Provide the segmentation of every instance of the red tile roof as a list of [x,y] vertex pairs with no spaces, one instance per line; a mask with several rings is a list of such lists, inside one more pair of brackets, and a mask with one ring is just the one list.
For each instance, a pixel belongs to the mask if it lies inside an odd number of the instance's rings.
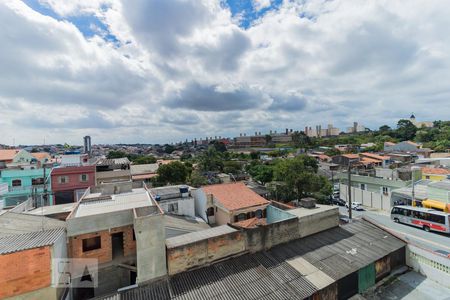
[[13,160],[16,155],[20,150],[21,149],[3,149],[5,150],[0,150],[0,161],[8,161]]
[[384,156],[373,153],[363,152],[365,153],[361,153],[361,155],[374,159],[381,160],[388,160],[391,158],[388,156]]
[[357,154],[342,154],[342,156],[350,159],[358,159],[359,157],[359,155]]
[[51,158],[51,157],[49,153],[45,152],[37,152],[35,153],[31,153],[32,156],[38,160],[41,160],[47,158],[49,161]]
[[233,224],[233,225],[244,228],[255,228],[258,226],[262,226],[267,225],[267,221],[266,218],[259,218],[254,217],[246,220],[234,223]]
[[422,173],[425,174],[443,175],[447,175],[450,174],[450,170],[449,169],[439,168],[428,168],[424,167],[426,168],[422,168]]
[[206,194],[212,194],[217,201],[224,207],[230,211],[238,210],[250,207],[262,205],[268,205],[270,201],[268,201],[254,192],[243,183],[239,182],[240,183],[235,183],[221,184],[211,185],[202,187],[202,188]]
[[379,160],[366,157],[362,157],[360,161],[360,162],[364,164],[381,163],[381,161]]

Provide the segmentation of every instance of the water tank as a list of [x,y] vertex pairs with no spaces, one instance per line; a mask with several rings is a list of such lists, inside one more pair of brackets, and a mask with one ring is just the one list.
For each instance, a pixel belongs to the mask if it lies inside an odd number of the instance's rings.
[[156,201],[160,201],[161,200],[161,196],[160,195],[156,195],[155,198]]
[[189,187],[185,186],[180,187],[179,189],[181,196],[182,197],[184,198],[189,196]]

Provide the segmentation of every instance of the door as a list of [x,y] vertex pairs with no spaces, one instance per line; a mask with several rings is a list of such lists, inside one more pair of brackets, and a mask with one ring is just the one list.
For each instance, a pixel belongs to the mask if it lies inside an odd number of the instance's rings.
[[120,257],[123,257],[124,253],[123,246],[123,232],[118,232],[120,233],[115,233],[111,235],[112,241],[112,255],[113,259]]
[[375,283],[375,277],[376,279],[375,272],[375,265],[376,264],[372,263],[367,266],[363,268],[358,271],[358,292],[361,293],[365,291],[369,288],[373,286]]

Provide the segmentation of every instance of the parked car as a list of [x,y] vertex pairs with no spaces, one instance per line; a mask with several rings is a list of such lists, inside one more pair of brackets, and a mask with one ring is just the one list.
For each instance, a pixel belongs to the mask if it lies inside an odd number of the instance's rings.
[[[361,204],[362,203],[356,202],[352,202],[352,206],[351,204],[352,210],[355,210],[360,211],[364,210]],[[348,209],[348,203],[347,203],[345,205]]]
[[347,203],[343,200],[338,198],[333,198],[332,200],[332,204],[341,206],[345,206],[346,204]]

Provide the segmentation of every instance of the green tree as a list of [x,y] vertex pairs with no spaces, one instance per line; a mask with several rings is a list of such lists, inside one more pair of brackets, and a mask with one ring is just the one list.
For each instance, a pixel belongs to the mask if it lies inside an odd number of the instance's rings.
[[175,147],[172,145],[166,144],[164,147],[164,152],[168,154],[171,154],[174,150],[175,152]]
[[229,174],[238,174],[242,169],[241,163],[240,163],[237,161],[226,161],[224,162],[223,163],[223,172]]
[[199,165],[202,171],[221,171],[223,168],[222,154],[216,150],[215,146],[210,145],[207,150],[200,155],[199,155],[198,159]]
[[274,177],[276,181],[283,182],[288,193],[295,196],[298,199],[308,196],[314,196],[314,193],[324,192],[328,193],[328,197],[331,193],[327,192],[328,188],[324,187],[326,182],[321,176],[317,175],[318,166],[316,161],[314,158],[303,155],[292,159],[281,160],[275,165],[274,172]]
[[120,158],[127,157],[127,153],[124,152],[119,150],[117,151],[111,150],[113,151],[111,151],[107,154],[107,158],[109,159]]
[[265,165],[260,164],[260,165],[253,166],[249,171],[250,175],[254,178],[253,179],[259,182],[264,185],[267,183],[272,181],[273,177],[273,169],[271,166]]
[[210,142],[210,145],[213,145],[216,150],[217,151],[222,153],[227,151],[226,145],[222,142],[217,141],[213,140],[215,141]]
[[140,156],[132,160],[133,164],[139,165],[140,164],[152,164],[157,162],[156,158],[150,155],[145,155],[147,156]]
[[334,148],[330,148],[332,149],[328,149],[325,151],[325,155],[329,156],[333,156],[340,155],[341,153],[338,149]]
[[181,161],[175,161],[165,165],[161,165],[158,169],[157,174],[157,181],[164,184],[170,183],[171,184],[180,184],[185,183],[188,175],[189,170]]
[[189,183],[190,183],[190,185],[197,188],[201,186],[209,184],[208,183],[207,178],[199,173],[198,171],[193,171],[191,175]]
[[250,158],[253,160],[259,159],[260,155],[260,152],[258,151],[252,151],[250,154]]
[[297,131],[292,134],[292,140],[293,144],[295,147],[306,148],[310,147],[312,145],[311,140],[303,131],[297,132],[299,131]]
[[397,126],[396,135],[399,139],[404,140],[411,140],[415,137],[417,129],[415,125],[409,120],[403,119],[402,119],[398,121]]

